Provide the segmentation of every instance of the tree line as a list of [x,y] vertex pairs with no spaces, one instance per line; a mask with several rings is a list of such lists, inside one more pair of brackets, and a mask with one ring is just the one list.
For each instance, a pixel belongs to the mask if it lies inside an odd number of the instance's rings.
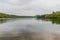
[[4,13],[0,13],[0,18],[34,18],[34,16],[24,16],[12,15]]
[[53,12],[50,14],[38,15],[35,16],[38,18],[58,18],[56,19],[60,18],[60,11],[55,11],[57,12]]

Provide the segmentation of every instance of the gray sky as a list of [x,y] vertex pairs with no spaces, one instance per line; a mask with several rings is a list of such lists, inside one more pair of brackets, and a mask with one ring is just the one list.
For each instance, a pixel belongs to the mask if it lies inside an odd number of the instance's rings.
[[51,13],[53,11],[59,11],[60,9],[60,0],[0,0],[0,12],[3,12],[11,14],[24,15],[35,15],[40,14]]

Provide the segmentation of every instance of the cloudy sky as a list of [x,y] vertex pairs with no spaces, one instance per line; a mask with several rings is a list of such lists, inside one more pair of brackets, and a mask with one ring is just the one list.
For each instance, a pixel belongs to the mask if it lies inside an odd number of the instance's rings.
[[59,11],[60,9],[60,0],[0,0],[0,12],[8,13],[11,14],[24,15],[33,15],[31,16],[39,14],[51,13],[53,11]]

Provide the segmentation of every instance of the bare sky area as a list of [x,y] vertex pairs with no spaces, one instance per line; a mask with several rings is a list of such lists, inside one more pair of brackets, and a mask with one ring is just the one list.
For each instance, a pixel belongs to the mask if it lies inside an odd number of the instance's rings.
[[25,15],[23,16],[29,15],[27,16],[33,15],[31,16],[35,15],[40,14],[50,13],[54,11],[60,11],[60,0],[0,0],[0,12],[4,12],[10,14]]

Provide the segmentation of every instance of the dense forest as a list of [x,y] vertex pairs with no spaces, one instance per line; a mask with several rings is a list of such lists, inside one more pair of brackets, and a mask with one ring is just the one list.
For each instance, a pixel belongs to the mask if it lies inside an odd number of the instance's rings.
[[50,14],[38,15],[35,17],[40,18],[58,18],[56,19],[60,18],[60,11],[55,11],[57,12],[53,12]]

